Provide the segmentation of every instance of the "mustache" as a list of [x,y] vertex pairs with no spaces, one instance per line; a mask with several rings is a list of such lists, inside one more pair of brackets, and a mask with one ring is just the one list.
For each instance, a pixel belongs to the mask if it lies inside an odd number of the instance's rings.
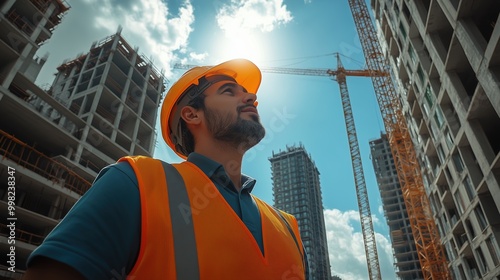
[[237,108],[238,113],[240,113],[247,108],[251,108],[250,107],[255,109],[256,111],[256,106],[252,105],[244,105]]

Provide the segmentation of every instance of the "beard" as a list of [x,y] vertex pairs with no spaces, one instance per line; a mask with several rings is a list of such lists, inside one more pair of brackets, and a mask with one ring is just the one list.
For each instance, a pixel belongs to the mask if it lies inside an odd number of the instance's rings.
[[208,129],[216,140],[222,141],[230,144],[244,152],[259,143],[265,137],[265,130],[260,121],[258,116],[251,115],[252,120],[245,120],[240,117],[241,112],[241,108],[238,109],[238,116],[235,122],[234,117],[229,113],[225,115],[218,111],[206,108],[205,111]]

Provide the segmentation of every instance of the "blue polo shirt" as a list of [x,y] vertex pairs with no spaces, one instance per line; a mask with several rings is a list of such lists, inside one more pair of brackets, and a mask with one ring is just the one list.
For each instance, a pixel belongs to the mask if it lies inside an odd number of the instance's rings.
[[[27,263],[28,267],[38,256],[44,256],[66,264],[74,268],[88,279],[124,279],[134,266],[140,247],[141,212],[138,182],[132,167],[126,162],[121,162],[106,167],[100,172],[89,191],[78,201],[59,224],[49,234],[44,241],[30,256]],[[241,181],[242,189],[238,191],[228,176],[222,165],[200,154],[191,153],[187,159],[201,169],[214,183],[218,190],[251,232],[263,252],[263,247],[261,221],[257,205],[250,194],[256,182],[253,178],[243,175]]]

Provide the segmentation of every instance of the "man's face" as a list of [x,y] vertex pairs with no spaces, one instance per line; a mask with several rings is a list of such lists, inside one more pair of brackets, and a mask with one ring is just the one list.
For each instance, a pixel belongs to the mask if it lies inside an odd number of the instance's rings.
[[205,107],[204,112],[207,128],[214,138],[218,140],[233,144],[244,152],[258,143],[265,136],[265,130],[260,121],[257,109],[254,105],[256,99],[256,95],[252,93],[248,93],[241,85],[229,80],[224,80],[215,83],[205,91]]

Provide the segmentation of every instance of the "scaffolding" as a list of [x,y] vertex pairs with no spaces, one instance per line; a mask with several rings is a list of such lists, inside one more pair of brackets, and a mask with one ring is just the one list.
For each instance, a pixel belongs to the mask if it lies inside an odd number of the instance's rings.
[[[41,235],[39,235],[23,230],[19,229],[19,227],[16,227],[15,231],[16,235],[16,241],[20,241],[24,242],[37,246],[41,244],[45,237]],[[10,228],[6,227],[8,226],[0,222],[0,235],[7,236],[9,236],[10,232]]]
[[12,135],[0,130],[0,156],[16,163],[16,164],[36,173],[53,182],[82,196],[90,187],[91,183],[67,167],[38,151],[29,145],[23,142]]

